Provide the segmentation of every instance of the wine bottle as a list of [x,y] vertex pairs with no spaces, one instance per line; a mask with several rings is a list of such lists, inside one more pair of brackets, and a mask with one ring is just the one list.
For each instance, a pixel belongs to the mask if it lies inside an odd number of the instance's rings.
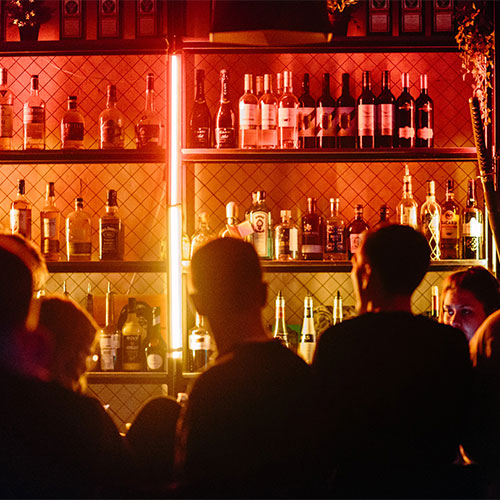
[[336,105],[336,101],[330,94],[330,73],[323,73],[322,94],[318,100],[316,106],[317,139],[317,148],[334,148],[336,144],[334,133],[334,117]]
[[121,335],[114,321],[114,295],[111,291],[110,284],[108,281],[108,287],[105,300],[105,327],[100,330],[99,335],[100,359],[100,365],[101,371],[113,371],[117,370],[116,334]]
[[285,149],[296,149],[299,147],[298,140],[298,121],[297,117],[299,105],[298,98],[293,94],[292,75],[292,71],[283,71],[283,84],[284,86],[283,93],[279,99],[278,106],[278,122],[279,144],[280,148]]
[[39,80],[38,75],[31,75],[31,82],[30,95],[24,104],[23,109],[24,146],[24,149],[45,149],[45,102],[39,97]]
[[152,322],[151,331],[145,344],[145,355],[147,371],[157,372],[161,372],[165,371],[166,365],[166,360],[167,348],[161,333],[160,313],[161,313],[160,307],[154,307],[152,313]]
[[264,76],[262,75],[257,75],[255,78],[255,94],[258,100],[259,99],[260,99],[264,92]]
[[394,144],[395,120],[395,98],[390,90],[389,83],[390,71],[382,71],[382,90],[376,100],[376,127],[375,146],[387,148],[392,148]]
[[416,113],[416,147],[433,147],[434,131],[434,108],[432,99],[428,96],[428,83],[427,74],[420,74],[420,84],[421,92],[415,103]]
[[8,73],[6,68],[0,68],[0,150],[12,150],[13,124],[13,106],[14,98],[12,93],[8,86]]
[[260,135],[259,144],[261,148],[268,149],[273,149],[277,147],[278,140],[277,129],[278,102],[272,91],[272,74],[264,74],[264,92],[259,101],[260,117]]
[[216,114],[215,123],[215,143],[217,148],[236,148],[236,118],[229,99],[229,91],[228,87],[229,83],[229,74],[227,70],[223,69],[220,72],[221,91],[219,107]]
[[396,119],[397,145],[400,147],[414,147],[415,143],[415,102],[409,91],[409,74],[404,72],[402,74],[402,91],[396,102]]
[[362,91],[357,102],[358,128],[358,148],[374,148],[375,124],[375,96],[371,90],[370,73],[369,71],[364,71],[362,78]]
[[107,95],[106,108],[99,114],[100,149],[122,149],[124,146],[124,125],[125,121],[122,113],[117,107],[117,95],[116,86],[110,83],[107,87]]
[[46,261],[58,261],[59,259],[60,242],[59,238],[60,224],[60,211],[55,204],[55,195],[54,184],[53,182],[49,182],[46,187],[46,192],[45,205],[40,212],[40,224],[41,242],[40,246],[41,252]]
[[210,148],[212,144],[212,119],[205,99],[204,86],[205,72],[201,69],[196,69],[196,95],[189,121],[189,148]]
[[123,347],[122,358],[122,369],[125,371],[141,371],[143,368],[142,357],[142,343],[145,336],[144,330],[137,317],[136,304],[136,299],[133,297],[129,297],[128,300],[127,313],[128,311],[127,317],[122,329],[122,343]]
[[308,73],[305,73],[303,79],[302,87],[303,91],[299,99],[299,112],[298,116],[299,122],[299,144],[300,148],[314,148],[316,145],[316,107],[315,102],[310,93],[310,78]]
[[83,149],[84,145],[84,130],[85,124],[83,116],[77,109],[77,96],[68,96],[67,105],[67,110],[64,114],[60,122],[61,132],[61,149]]
[[469,179],[468,184],[466,206],[462,214],[462,258],[467,259],[482,259],[483,222],[483,216],[482,211],[478,208],[475,193],[475,183],[474,179]]
[[276,298],[275,305],[275,322],[273,330],[273,337],[279,339],[284,345],[288,347],[288,334],[285,319],[285,300],[281,290],[280,290]]
[[337,146],[340,148],[355,148],[356,144],[357,127],[356,110],[356,100],[351,96],[349,87],[350,75],[347,73],[342,73],[342,91],[337,103],[336,114],[337,116],[335,121],[337,128],[336,132],[337,138]]
[[339,213],[339,198],[330,198],[330,215],[326,220],[325,250],[324,255],[325,260],[346,260],[347,257],[345,241],[345,222]]
[[411,177],[408,165],[405,165],[405,174],[403,180],[403,196],[397,207],[397,222],[402,225],[408,225],[418,230],[418,219],[417,215],[418,205],[416,201],[414,200],[412,192],[412,177]]
[[117,197],[117,191],[111,189],[107,191],[105,213],[99,218],[99,260],[124,260],[124,227],[123,222],[118,212]]
[[25,179],[18,179],[18,190],[16,198],[12,202],[10,212],[10,230],[12,234],[19,234],[29,240],[31,239],[32,221],[32,209],[31,204],[27,199],[25,195]]
[[432,180],[427,180],[427,193],[425,203],[421,205],[420,218],[421,224],[420,229],[428,241],[431,251],[431,260],[440,260],[440,235],[441,213],[441,208],[437,203],[435,197],[435,182]]
[[362,243],[363,236],[363,232],[371,228],[366,222],[363,217],[363,204],[359,204],[355,206],[355,215],[354,219],[348,226],[346,230],[347,236],[348,254],[348,258],[351,259],[353,255]]
[[301,223],[302,233],[301,255],[303,260],[323,260],[324,227],[323,218],[317,212],[317,202],[315,198],[307,198],[308,210],[302,217]]
[[454,198],[454,183],[452,179],[447,180],[446,197],[445,201],[442,207],[441,230],[441,259],[459,259],[460,229],[460,208]]
[[208,363],[211,352],[211,338],[205,325],[203,316],[196,313],[195,322],[195,326],[189,330],[188,335],[189,356],[188,363],[188,370],[191,372],[198,372],[203,370]]
[[298,355],[304,359],[309,364],[313,363],[312,362],[316,345],[316,332],[314,324],[313,311],[313,302],[312,297],[308,292],[304,301],[304,315],[299,344],[298,349]]
[[66,252],[68,261],[86,261],[91,260],[92,247],[91,236],[91,219],[89,215],[83,211],[83,198],[77,197],[75,200],[75,210],[67,215],[65,227],[66,231]]
[[163,147],[164,135],[164,124],[161,115],[154,109],[154,73],[148,73],[146,80],[146,87],[145,108],[140,117],[135,127],[137,149],[158,149]]
[[253,149],[257,148],[258,142],[258,129],[259,125],[258,118],[258,99],[253,92],[253,74],[244,74],[244,93],[239,100],[239,146],[243,149]]

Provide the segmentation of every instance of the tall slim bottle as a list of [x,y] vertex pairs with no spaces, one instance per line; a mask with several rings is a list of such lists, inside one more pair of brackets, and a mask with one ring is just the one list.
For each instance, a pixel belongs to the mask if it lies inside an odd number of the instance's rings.
[[251,236],[251,241],[254,246],[257,253],[262,259],[272,259],[273,254],[272,243],[272,225],[271,212],[266,203],[266,192],[264,191],[260,190],[256,192],[254,205],[252,207],[249,214],[249,220],[253,227],[254,231]]
[[447,180],[446,199],[442,206],[441,231],[441,259],[457,259],[461,256],[459,255],[460,243],[460,208],[454,198],[454,183],[452,179]]
[[376,100],[376,127],[375,146],[387,148],[392,148],[394,144],[395,122],[396,115],[395,110],[395,98],[390,89],[390,71],[382,71],[382,90]]
[[107,193],[105,212],[99,220],[99,256],[100,260],[124,260],[124,226],[121,218],[118,212],[117,198],[117,194],[116,190],[109,189]]
[[317,139],[317,147],[322,148],[334,148],[336,144],[334,132],[335,132],[334,125],[334,118],[336,106],[336,102],[330,93],[330,73],[323,73],[322,94],[318,100],[316,106]]
[[281,290],[280,290],[276,298],[275,305],[275,322],[273,330],[273,337],[279,339],[284,345],[288,347],[288,336],[285,319],[285,300]]
[[16,198],[12,202],[10,212],[10,230],[12,234],[20,234],[29,240],[31,239],[32,219],[32,209],[31,204],[27,199],[25,195],[25,179],[18,179],[18,190]]
[[301,223],[302,240],[301,249],[302,260],[323,260],[324,236],[324,224],[322,216],[317,213],[317,200],[314,198],[307,198],[307,212],[302,216]]
[[409,73],[402,72],[402,91],[396,102],[396,122],[397,146],[402,147],[415,147],[415,102],[410,93]]
[[336,114],[336,124],[337,146],[340,148],[355,148],[356,146],[357,127],[356,102],[350,93],[350,77],[349,73],[342,73],[342,91],[337,103]]
[[299,144],[300,148],[316,148],[316,105],[314,99],[310,93],[310,78],[308,73],[305,73],[303,79],[302,87],[303,91],[299,99],[299,112],[298,116],[299,122]]
[[434,141],[434,109],[433,100],[429,97],[428,90],[428,81],[427,74],[420,74],[420,87],[421,91],[419,96],[415,102],[416,114],[416,147],[433,147]]
[[354,219],[347,227],[346,232],[347,236],[347,240],[348,258],[351,259],[353,255],[362,243],[363,235],[364,231],[370,229],[370,227],[363,217],[363,207],[362,203],[355,206],[355,215]]
[[264,74],[264,92],[260,98],[259,102],[260,116],[260,135],[259,144],[262,149],[276,149],[278,142],[277,126],[278,114],[278,102],[272,91],[272,74]]
[[137,149],[158,149],[163,147],[164,137],[164,125],[162,117],[154,108],[154,73],[148,73],[146,80],[146,86],[145,107],[135,127],[136,137],[136,143]]
[[39,97],[39,80],[38,75],[31,75],[31,81],[30,94],[23,107],[24,146],[24,149],[45,149],[45,102]]
[[13,124],[13,106],[14,98],[12,93],[8,86],[8,73],[6,68],[0,68],[0,150],[12,150]]
[[235,148],[237,143],[236,118],[230,102],[228,84],[229,86],[229,74],[227,70],[223,69],[220,72],[221,91],[219,107],[218,108],[215,119],[215,142],[216,148]]
[[339,198],[330,198],[330,215],[326,220],[326,228],[325,249],[324,256],[325,260],[346,260],[347,256],[345,240],[345,220],[340,216],[339,209]]
[[283,149],[296,149],[299,147],[298,140],[298,113],[299,103],[298,98],[293,94],[292,71],[283,71],[283,93],[279,99],[278,106],[278,123],[279,147]]
[[475,192],[475,183],[474,179],[468,179],[467,197],[466,206],[462,213],[462,258],[467,259],[482,259],[483,224],[483,215],[477,204]]
[[124,146],[124,117],[122,113],[117,107],[117,95],[116,86],[110,83],[107,87],[107,95],[106,108],[99,114],[99,131],[100,139],[99,143],[100,149],[122,149]]
[[54,182],[49,182],[46,187],[46,194],[45,205],[40,212],[40,222],[41,242],[40,246],[41,252],[46,261],[58,261],[59,259],[60,242],[59,238],[60,226],[60,211],[55,204]]
[[308,292],[304,301],[304,315],[299,345],[298,348],[298,354],[309,364],[313,363],[312,362],[316,345],[316,332],[314,324],[313,311],[313,302],[312,297]]
[[75,210],[67,216],[65,225],[66,235],[66,251],[68,261],[86,261],[91,260],[92,246],[91,217],[83,209],[83,198],[77,197],[75,200]]
[[105,327],[100,330],[99,338],[100,350],[100,365],[101,371],[114,371],[118,369],[117,360],[118,352],[117,354],[116,337],[117,334],[121,336],[121,334],[116,325],[114,319],[114,294],[110,288],[110,284],[108,281],[108,288],[105,300]]
[[405,174],[403,180],[403,196],[397,207],[397,223],[404,225],[408,225],[418,230],[418,204],[414,199],[412,193],[412,177],[411,177],[408,165],[405,165]]
[[263,95],[264,91],[264,76],[262,75],[257,75],[255,78],[255,94],[258,100]]
[[127,309],[128,313],[127,317],[122,329],[122,369],[125,371],[141,371],[143,368],[142,357],[142,343],[145,333],[137,317],[136,304],[136,299],[133,297],[129,297]]
[[435,194],[435,183],[432,179],[427,182],[427,190],[426,201],[421,207],[420,213],[421,229],[429,244],[431,251],[431,260],[440,260],[440,235],[441,213],[441,208],[436,201]]
[[374,148],[375,126],[375,96],[371,90],[370,73],[369,71],[364,71],[362,78],[362,91],[357,102],[358,128],[358,133],[357,144],[359,148]]
[[196,313],[195,320],[195,326],[188,331],[188,344],[189,350],[188,355],[188,370],[191,372],[198,372],[203,370],[209,362],[209,358],[212,351],[211,346],[211,338],[204,322],[204,317]]
[[188,134],[189,142],[188,144],[190,148],[210,148],[212,144],[212,120],[206,101],[204,87],[205,74],[203,69],[196,69],[196,95],[189,121],[189,130]]
[[245,74],[244,79],[244,93],[239,100],[239,146],[243,149],[255,149],[258,145],[258,130],[259,126],[258,113],[258,99],[253,92],[253,74]]

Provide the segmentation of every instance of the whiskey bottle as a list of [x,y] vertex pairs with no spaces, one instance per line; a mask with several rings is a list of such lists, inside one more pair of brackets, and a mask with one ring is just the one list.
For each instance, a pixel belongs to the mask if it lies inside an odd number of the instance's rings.
[[107,98],[106,107],[99,116],[100,149],[122,149],[124,146],[124,118],[122,113],[117,109],[117,99],[116,86],[110,83],[107,87]]
[[260,117],[260,133],[259,144],[262,149],[276,149],[278,140],[277,137],[277,120],[278,106],[276,97],[272,93],[272,74],[264,74],[264,92],[259,101]]
[[77,96],[68,96],[67,105],[67,110],[62,117],[60,125],[61,129],[61,145],[62,149],[83,149],[84,145],[84,119],[82,114],[77,109]]
[[274,233],[274,239],[275,259],[283,261],[298,260],[298,229],[294,223],[293,223],[290,210],[281,210],[280,212],[281,222],[275,226]]
[[396,122],[397,146],[402,147],[415,147],[415,102],[409,91],[410,86],[408,73],[402,72],[402,91],[396,102]]
[[241,149],[253,149],[257,148],[258,142],[258,126],[259,128],[258,113],[259,102],[253,91],[253,74],[244,74],[244,93],[239,100],[239,144]]
[[30,96],[24,104],[23,109],[24,146],[24,149],[45,149],[45,103],[39,96],[39,82],[38,75],[32,75],[31,80]]
[[314,99],[310,93],[310,77],[308,73],[304,73],[302,86],[303,90],[302,94],[299,98],[298,124],[299,144],[300,148],[316,148],[316,104]]
[[188,355],[188,370],[191,372],[198,372],[204,370],[208,363],[210,355],[212,351],[211,346],[211,337],[205,325],[204,317],[196,313],[195,320],[195,326],[190,329],[188,333],[188,344],[189,350]]
[[108,289],[106,294],[105,305],[106,309],[105,316],[105,327],[101,329],[99,334],[100,354],[100,365],[101,371],[114,371],[118,369],[117,362],[118,355],[116,341],[116,336],[122,336],[116,325],[114,319],[114,294],[111,290],[110,285],[108,281]]
[[478,208],[475,193],[475,183],[474,179],[469,179],[468,184],[466,206],[462,213],[462,258],[467,259],[482,259],[483,224],[483,216],[482,211]]
[[254,231],[251,235],[251,241],[259,257],[266,259],[272,259],[273,254],[272,243],[272,225],[271,212],[266,203],[266,191],[260,190],[256,192],[254,203],[249,213],[249,220],[252,225]]
[[235,115],[230,102],[228,84],[229,86],[229,74],[227,70],[223,69],[220,72],[221,91],[219,107],[215,119],[215,142],[216,148],[235,148],[237,143],[236,120]]
[[324,224],[322,216],[317,213],[317,205],[316,198],[307,198],[307,212],[302,216],[301,223],[301,229],[302,233],[301,242],[301,255],[303,260],[323,260]]
[[411,177],[408,165],[405,165],[405,174],[403,180],[403,197],[397,207],[397,222],[402,225],[408,225],[418,230],[418,221],[417,214],[418,204],[414,199],[412,193],[412,177]]
[[190,148],[210,148],[212,144],[212,120],[206,101],[204,89],[205,72],[201,69],[196,69],[196,95],[189,121],[189,133],[188,135]]
[[161,116],[154,108],[154,73],[148,73],[146,81],[146,93],[145,108],[140,117],[135,127],[136,137],[136,143],[137,149],[158,149],[163,147],[164,124]]
[[13,104],[14,98],[12,93],[8,86],[8,74],[6,68],[0,68],[0,150],[12,150],[13,124]]
[[198,227],[196,231],[193,235],[191,241],[191,245],[190,258],[192,258],[195,252],[202,246],[212,240],[216,238],[216,234],[209,225],[208,221],[208,217],[206,212],[200,212],[198,219]]
[[428,83],[427,74],[420,74],[420,83],[421,93],[415,102],[416,114],[416,147],[433,147],[434,131],[434,108],[433,101],[428,94]]
[[124,226],[121,218],[118,212],[117,198],[117,194],[116,190],[110,189],[107,193],[105,212],[99,220],[99,260],[124,260]]
[[354,254],[361,244],[363,237],[364,237],[363,232],[370,229],[370,227],[365,221],[363,217],[363,204],[359,204],[355,206],[355,217],[353,221],[347,226],[346,232],[347,236],[348,254],[348,258],[351,259]]
[[390,71],[382,71],[382,90],[375,102],[376,108],[376,127],[375,146],[377,147],[392,148],[394,144],[395,120],[395,98],[390,90],[389,81]]
[[364,71],[362,77],[362,91],[357,102],[358,128],[358,138],[357,143],[359,148],[374,148],[375,124],[375,96],[371,90],[370,73],[369,71]]
[[59,259],[60,242],[59,238],[60,226],[60,211],[55,205],[55,195],[54,184],[53,182],[49,182],[46,187],[46,192],[45,205],[40,212],[40,223],[41,241],[40,246],[41,252],[46,261],[58,261]]
[[339,213],[339,198],[330,198],[330,216],[326,219],[325,249],[324,256],[325,260],[346,260],[347,257],[345,241],[345,222]]
[[420,217],[421,225],[420,229],[428,241],[431,251],[431,260],[440,260],[440,235],[441,231],[440,227],[441,221],[441,208],[437,203],[435,197],[435,183],[432,179],[427,182],[427,193],[425,203],[421,206]]
[[298,349],[298,355],[304,359],[308,364],[312,363],[314,353],[316,345],[316,332],[314,324],[313,311],[313,302],[312,297],[308,292],[304,301],[304,315],[300,338]]
[[330,93],[330,73],[323,73],[322,94],[318,100],[316,106],[317,141],[317,148],[334,148],[336,144],[334,133],[334,119],[336,104],[335,100]]
[[454,199],[454,182],[450,178],[447,182],[446,195],[446,199],[442,206],[441,227],[441,259],[459,259],[460,233],[460,208]]
[[333,316],[332,321],[334,326],[335,325],[342,322],[343,320],[343,300],[339,290],[338,290],[334,298],[333,309]]
[[356,144],[357,127],[356,110],[356,102],[350,93],[349,83],[350,75],[347,73],[342,73],[342,91],[337,103],[336,114],[336,126],[337,144],[339,148],[355,148]]
[[151,332],[146,343],[145,352],[147,371],[160,372],[165,371],[166,365],[166,360],[167,348],[161,332],[160,312],[161,313],[160,307],[153,307]]
[[11,204],[10,215],[10,230],[12,234],[19,234],[29,240],[31,239],[32,219],[32,208],[30,203],[25,196],[25,179],[18,179],[18,190],[16,198]]
[[273,330],[273,337],[278,339],[287,347],[289,347],[288,342],[288,336],[286,324],[285,319],[285,300],[281,290],[280,290],[276,298],[275,305],[275,322]]
[[145,335],[144,330],[137,317],[136,306],[136,299],[132,297],[128,297],[128,314],[122,329],[122,343],[123,347],[122,358],[122,367],[123,371],[140,371],[143,369],[142,356],[142,341]]
[[83,211],[83,198],[77,197],[75,200],[75,211],[71,212],[67,217],[65,226],[66,232],[66,249],[68,261],[86,261],[91,260],[92,245],[91,240],[91,219],[89,215]]
[[278,106],[278,121],[279,147],[283,149],[296,149],[299,147],[298,140],[298,113],[299,103],[298,98],[293,94],[292,71],[283,71],[283,93],[279,99]]

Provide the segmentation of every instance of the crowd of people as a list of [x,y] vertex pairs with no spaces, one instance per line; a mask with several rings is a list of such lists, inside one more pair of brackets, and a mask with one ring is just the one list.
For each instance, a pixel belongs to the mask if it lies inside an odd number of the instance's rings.
[[199,248],[191,260],[189,294],[196,311],[208,319],[218,356],[194,382],[183,407],[169,397],[153,399],[145,405],[124,437],[98,400],[85,395],[86,360],[96,341],[97,326],[91,317],[69,298],[54,296],[34,298],[48,276],[45,264],[34,246],[19,236],[0,235],[0,389],[4,405],[0,417],[0,497],[12,498],[497,498],[500,494],[500,296],[498,280],[486,268],[474,267],[453,274],[444,279],[439,322],[412,313],[411,297],[427,272],[431,252],[424,236],[408,226],[391,225],[368,231],[353,258],[352,278],[358,316],[326,329],[319,338],[312,366],[270,336],[261,319],[268,295],[257,254],[250,244],[234,238],[216,239]]

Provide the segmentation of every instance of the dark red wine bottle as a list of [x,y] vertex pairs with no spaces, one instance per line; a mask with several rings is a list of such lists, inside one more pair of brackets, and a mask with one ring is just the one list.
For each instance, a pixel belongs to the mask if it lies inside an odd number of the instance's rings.
[[399,147],[415,147],[415,102],[409,91],[409,73],[402,73],[402,91],[396,102],[396,119],[397,141]]
[[370,75],[370,71],[364,71],[362,78],[362,91],[357,102],[358,126],[358,148],[374,148],[375,124],[375,96],[371,90]]
[[318,148],[334,148],[336,144],[334,132],[334,115],[336,106],[336,102],[330,93],[330,73],[324,73],[323,76],[322,93],[321,97],[317,100],[316,111],[317,145]]
[[421,92],[415,103],[416,111],[416,147],[433,147],[434,143],[434,111],[433,102],[428,93],[428,83],[426,74],[422,74],[420,77],[420,84]]
[[303,79],[302,87],[303,91],[299,99],[299,148],[316,148],[316,104],[314,99],[310,93],[310,78],[308,73],[305,73]]
[[389,83],[390,71],[382,71],[382,83],[381,92],[376,100],[376,127],[375,146],[378,147],[392,148],[394,144],[395,120],[395,98],[390,90]]
[[349,73],[342,73],[342,92],[337,102],[336,117],[337,146],[340,148],[355,148],[356,144],[357,125],[356,114],[356,100],[351,96],[349,86]]

